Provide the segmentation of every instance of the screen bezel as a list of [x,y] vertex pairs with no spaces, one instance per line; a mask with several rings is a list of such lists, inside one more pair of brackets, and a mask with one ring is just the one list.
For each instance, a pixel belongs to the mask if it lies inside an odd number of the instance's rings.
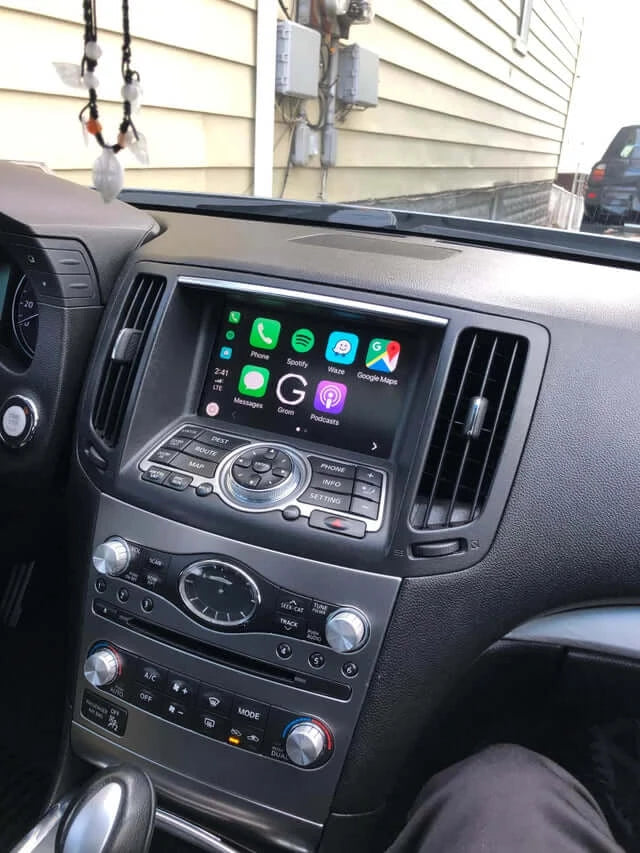
[[[383,454],[351,450],[338,444],[332,444],[308,437],[304,442],[321,447],[330,447],[340,454],[364,456],[381,461],[392,459],[413,405],[420,376],[432,376],[434,362],[438,357],[442,341],[448,322],[445,318],[425,313],[334,296],[321,295],[306,291],[239,281],[216,279],[202,279],[190,276],[180,276],[178,284],[200,289],[204,288],[215,292],[220,301],[219,308],[224,308],[227,300],[232,299],[243,302],[254,308],[263,307],[286,312],[305,311],[316,306],[328,312],[334,311],[337,319],[344,315],[362,324],[378,322],[382,319],[400,334],[404,332],[413,336],[418,349],[415,367],[408,380],[408,387],[402,407],[399,412],[389,454]],[[223,321],[223,310],[216,310],[211,325],[205,372],[205,378],[210,368]],[[215,422],[234,430],[260,431],[254,425],[247,425],[219,418]],[[282,441],[296,443],[299,439],[288,434],[268,430],[268,434],[279,436]],[[430,346],[422,338],[421,333],[429,331],[438,333]],[[200,411],[205,379],[203,378],[196,411]]]

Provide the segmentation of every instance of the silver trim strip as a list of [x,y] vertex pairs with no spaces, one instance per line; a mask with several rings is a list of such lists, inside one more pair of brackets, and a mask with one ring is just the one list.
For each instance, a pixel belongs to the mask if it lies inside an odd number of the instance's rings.
[[506,635],[506,639],[535,643],[541,643],[565,646],[615,654],[627,657],[640,658],[640,605],[622,605],[585,608],[562,612],[540,617],[525,623]]
[[155,818],[155,826],[172,835],[182,840],[192,844],[206,851],[213,851],[213,853],[243,853],[240,849],[229,845],[217,836],[210,832],[184,819],[157,807]]
[[187,276],[178,276],[178,284],[206,288],[214,288],[242,293],[249,293],[270,296],[274,296],[317,304],[388,316],[394,318],[405,319],[441,327],[446,327],[449,321],[445,318],[398,308],[362,302],[355,300],[321,294],[314,294],[292,289],[281,288],[242,282],[236,282],[219,279],[211,279]]
[[70,794],[54,804],[33,829],[11,849],[10,853],[54,853],[55,843],[59,826],[69,807],[75,795]]

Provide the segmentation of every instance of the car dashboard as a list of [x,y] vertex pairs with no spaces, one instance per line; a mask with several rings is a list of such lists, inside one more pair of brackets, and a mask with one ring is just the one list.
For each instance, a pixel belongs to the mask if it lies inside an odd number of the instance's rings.
[[[421,236],[160,210],[147,213],[20,167],[5,166],[0,208],[0,478],[46,490],[59,474],[59,456],[70,446],[66,500],[73,557],[69,569],[74,647],[64,747],[75,757],[97,767],[131,760],[150,773],[165,809],[240,844],[300,851],[363,849],[434,714],[477,657],[498,640],[541,616],[609,603],[630,605],[640,592],[637,568],[638,397],[640,300],[635,269]],[[531,628],[521,636],[542,643],[544,634]],[[550,629],[550,642],[562,645],[564,636]]]

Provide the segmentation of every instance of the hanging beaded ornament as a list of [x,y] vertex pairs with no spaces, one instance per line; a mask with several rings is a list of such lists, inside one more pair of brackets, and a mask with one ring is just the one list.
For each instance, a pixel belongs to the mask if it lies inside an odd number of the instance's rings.
[[60,77],[67,85],[88,89],[90,99],[79,115],[86,141],[93,135],[103,151],[93,165],[93,184],[106,202],[112,201],[121,191],[124,181],[123,168],[116,154],[126,147],[141,164],[147,165],[149,161],[146,140],[143,134],[137,130],[132,120],[132,115],[138,112],[141,104],[142,90],[139,73],[131,68],[131,42],[129,18],[129,0],[122,0],[123,37],[121,69],[123,81],[121,92],[123,100],[123,118],[120,124],[116,144],[108,145],[103,138],[98,106],[97,91],[99,83],[96,71],[102,52],[97,40],[97,26],[95,0],[83,0],[84,34],[84,52],[81,66],[64,63],[54,63]]

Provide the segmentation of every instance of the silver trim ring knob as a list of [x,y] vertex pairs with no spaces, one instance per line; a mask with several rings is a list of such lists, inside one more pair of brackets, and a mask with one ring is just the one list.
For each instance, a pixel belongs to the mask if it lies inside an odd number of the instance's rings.
[[293,727],[286,739],[285,747],[287,755],[293,764],[302,767],[306,767],[315,763],[323,754],[327,746],[327,740],[325,732],[316,724],[310,722],[299,724]]
[[113,683],[119,676],[121,667],[119,657],[115,651],[109,648],[101,648],[89,656],[86,660],[84,666],[84,676],[91,685],[95,687],[104,687]]
[[112,576],[117,576],[123,573],[128,567],[131,561],[131,552],[128,543],[124,540],[118,537],[114,537],[99,545],[95,550],[92,560],[94,567],[100,574]]
[[369,624],[365,615],[352,608],[342,608],[329,615],[325,627],[326,640],[333,650],[342,654],[347,654],[357,651],[365,645],[369,637]]

